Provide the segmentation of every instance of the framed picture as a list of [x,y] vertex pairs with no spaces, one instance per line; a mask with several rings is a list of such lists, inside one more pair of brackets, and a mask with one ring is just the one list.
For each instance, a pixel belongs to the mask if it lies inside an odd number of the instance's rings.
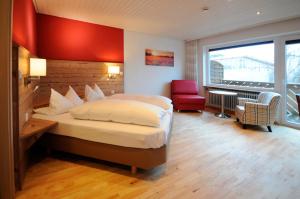
[[146,49],[145,52],[145,61],[146,65],[159,66],[167,66],[174,67],[174,52],[168,51],[155,50],[151,49]]

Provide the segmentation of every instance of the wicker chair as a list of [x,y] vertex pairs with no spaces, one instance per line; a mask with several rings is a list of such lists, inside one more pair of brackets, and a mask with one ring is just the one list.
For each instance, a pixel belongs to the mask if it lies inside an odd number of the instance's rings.
[[236,107],[236,111],[235,111],[237,119],[237,121],[243,124],[243,128],[247,128],[246,127],[247,124],[252,125],[264,125],[268,127],[269,132],[272,132],[271,125],[274,124],[278,111],[281,95],[277,93],[271,92],[261,92],[256,100],[247,98],[238,98],[238,104]]

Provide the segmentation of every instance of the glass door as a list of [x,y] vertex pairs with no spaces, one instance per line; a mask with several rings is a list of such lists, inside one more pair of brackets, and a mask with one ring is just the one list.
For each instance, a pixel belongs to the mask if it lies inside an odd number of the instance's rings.
[[285,87],[286,91],[285,108],[285,119],[288,124],[295,126],[300,126],[300,36],[299,38],[290,40],[286,40],[285,45],[285,51],[286,79],[286,83]]

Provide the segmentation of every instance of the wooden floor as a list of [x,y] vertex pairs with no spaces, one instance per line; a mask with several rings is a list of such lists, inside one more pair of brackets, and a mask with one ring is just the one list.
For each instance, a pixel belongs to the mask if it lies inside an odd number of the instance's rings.
[[253,128],[244,130],[232,119],[225,120],[217,118],[211,113],[174,113],[174,120],[173,133],[170,145],[169,156],[167,164],[151,171],[141,171],[135,176],[131,175],[129,167],[112,164],[70,156],[55,155],[44,160],[30,168],[27,174],[23,191],[17,193],[17,198],[49,198],[53,199],[60,198],[82,198],[86,199],[99,198],[140,198],[184,198],[231,199],[258,198],[271,199],[280,198],[293,199],[300,198],[300,131],[280,126],[274,127],[273,133],[269,133],[263,128]]

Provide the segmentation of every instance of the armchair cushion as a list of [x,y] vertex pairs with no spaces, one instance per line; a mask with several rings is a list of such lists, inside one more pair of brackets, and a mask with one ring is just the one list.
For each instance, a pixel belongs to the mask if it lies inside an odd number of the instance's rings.
[[246,102],[255,102],[253,103],[259,102],[255,99],[247,98],[240,98],[239,96],[238,101],[238,105],[240,106],[244,106]]
[[205,98],[201,96],[197,95],[173,95],[173,102],[176,103],[183,103],[190,104],[205,103]]
[[245,111],[244,106],[237,105],[235,110],[235,114],[238,119],[243,123],[244,123],[245,119],[244,114],[245,116]]

